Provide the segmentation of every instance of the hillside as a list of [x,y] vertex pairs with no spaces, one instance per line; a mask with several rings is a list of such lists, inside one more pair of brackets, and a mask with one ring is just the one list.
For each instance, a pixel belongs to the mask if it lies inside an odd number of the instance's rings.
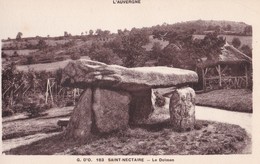
[[196,21],[178,22],[180,23],[170,24],[166,24],[166,23],[160,26],[158,25],[151,28],[150,28],[152,31],[157,30],[166,30],[173,29],[177,31],[184,31],[195,30],[195,34],[205,34],[205,31],[211,31],[216,30],[222,34],[226,34],[245,35],[252,35],[252,26],[249,25],[243,22],[226,21],[206,20],[194,20]]
[[[141,46],[147,51],[151,51],[156,42],[160,43],[162,50],[170,43],[155,36],[164,31],[173,31],[180,32],[194,30],[194,36],[204,35],[209,32],[216,31],[221,35],[226,37],[228,42],[231,42],[234,37],[238,37],[241,39],[242,45],[248,45],[252,50],[252,27],[242,22],[227,21],[199,20],[194,21],[181,22],[173,24],[164,24],[151,27],[146,27],[139,29],[134,28],[130,31],[126,30],[118,30],[118,33],[112,34],[108,31],[97,30],[94,34],[92,34],[77,36],[66,35],[58,37],[41,37],[39,36],[27,38],[2,40],[2,64],[5,65],[10,62],[14,62],[18,65],[24,65],[42,63],[58,62],[70,59],[77,59],[83,56],[88,56],[95,59],[96,52],[94,53],[91,51],[93,44],[104,46],[102,45],[107,44],[108,46],[103,49],[102,53],[106,52],[107,54],[112,55],[116,54],[113,60],[118,60],[116,63],[122,63],[120,60],[125,60],[122,56],[122,48],[118,45],[121,44],[122,38],[129,35],[132,31],[139,31],[145,35],[148,35],[148,42]],[[102,57],[98,56],[97,59],[104,58],[104,56]],[[113,52],[108,52],[109,48]]]

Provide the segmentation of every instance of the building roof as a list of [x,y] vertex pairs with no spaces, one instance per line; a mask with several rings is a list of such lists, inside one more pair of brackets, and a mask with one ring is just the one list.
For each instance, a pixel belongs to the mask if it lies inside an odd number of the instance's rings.
[[248,56],[233,46],[231,45],[226,42],[226,43],[222,48],[221,53],[218,58],[217,60],[207,60],[207,58],[202,58],[202,62],[198,64],[198,67],[206,67],[221,64],[237,64],[248,63],[252,63],[252,58]]

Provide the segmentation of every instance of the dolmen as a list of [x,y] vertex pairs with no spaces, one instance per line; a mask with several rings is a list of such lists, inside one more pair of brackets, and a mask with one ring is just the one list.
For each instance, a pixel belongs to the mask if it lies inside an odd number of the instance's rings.
[[80,88],[84,90],[79,99],[73,111],[71,118],[65,131],[65,135],[70,138],[83,139],[94,133],[107,133],[118,130],[124,130],[131,124],[139,124],[145,121],[153,111],[153,107],[151,98],[152,88],[163,88],[175,86],[177,89],[174,91],[170,100],[170,108],[169,106],[172,126],[176,131],[181,131],[187,129],[193,129],[195,118],[195,93],[193,89],[186,86],[198,82],[198,77],[195,72],[188,70],[166,67],[157,66],[155,67],[144,67],[128,68],[116,65],[109,65],[99,62],[90,60],[80,59],[69,63],[63,70],[62,77],[62,85],[66,87]]

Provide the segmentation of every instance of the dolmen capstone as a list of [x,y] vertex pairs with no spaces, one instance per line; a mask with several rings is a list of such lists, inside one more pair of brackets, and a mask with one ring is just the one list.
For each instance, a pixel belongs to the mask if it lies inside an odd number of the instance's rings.
[[185,86],[198,82],[198,77],[195,72],[188,70],[158,66],[156,67],[144,67],[128,68],[116,65],[109,65],[96,61],[80,59],[69,63],[63,70],[62,77],[62,85],[67,87],[80,88],[84,90],[79,99],[79,100],[74,109],[68,125],[65,132],[66,136],[70,138],[84,139],[93,133],[106,133],[127,128],[129,124],[139,124],[146,120],[153,111],[153,107],[151,99],[152,88],[163,88],[175,86],[175,87],[180,88],[174,92],[170,102],[170,111],[171,121],[173,125],[173,129],[193,129],[195,118],[194,101],[195,95],[194,90]]

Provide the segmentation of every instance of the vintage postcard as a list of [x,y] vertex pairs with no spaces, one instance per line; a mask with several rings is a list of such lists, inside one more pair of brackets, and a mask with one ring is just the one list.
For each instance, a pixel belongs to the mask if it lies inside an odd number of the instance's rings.
[[138,163],[212,163],[259,163],[260,159],[257,155],[259,151],[259,128],[260,124],[258,107],[259,85],[258,71],[259,51],[259,35],[260,23],[258,19],[260,3],[256,0],[249,1],[241,0],[212,1],[198,0],[87,0],[61,0],[0,0],[1,73],[1,127],[0,162],[4,164],[15,163],[87,163],[91,164]]

